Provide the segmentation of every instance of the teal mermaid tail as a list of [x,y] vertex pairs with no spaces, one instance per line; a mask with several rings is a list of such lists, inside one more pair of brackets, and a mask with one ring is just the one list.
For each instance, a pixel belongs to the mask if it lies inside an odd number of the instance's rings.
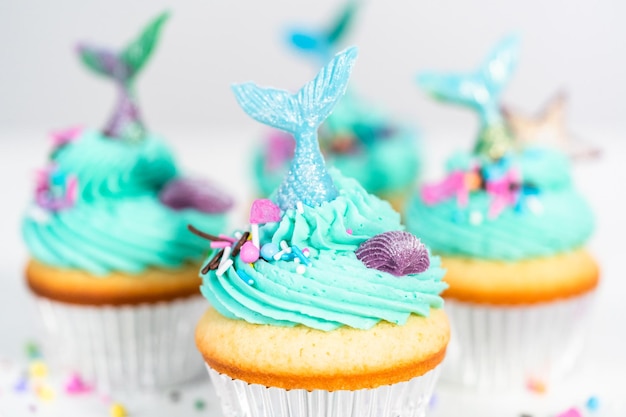
[[301,51],[315,55],[324,63],[329,61],[334,53],[339,49],[338,45],[348,31],[348,29],[352,24],[359,5],[358,0],[348,0],[335,19],[329,27],[321,29],[295,29],[290,31],[288,39],[291,45]]
[[503,89],[508,82],[516,65],[519,46],[519,40],[517,36],[509,36],[499,43],[488,56],[477,71],[465,74],[443,74],[432,72],[424,72],[419,74],[417,80],[419,86],[438,99],[466,106],[476,110],[481,121],[481,129],[473,152],[494,159],[500,159],[513,145],[513,139],[501,113],[499,101]]
[[262,123],[293,134],[296,142],[295,154],[289,172],[276,192],[276,201],[280,208],[284,210],[295,208],[298,202],[313,207],[318,206],[337,197],[338,193],[326,168],[319,146],[317,134],[318,127],[330,114],[345,92],[357,54],[357,48],[352,47],[337,54],[317,75],[313,80],[303,86],[295,95],[284,90],[260,87],[253,83],[233,85],[232,89],[241,107],[249,116]]
[[503,88],[507,84],[516,65],[519,45],[519,39],[515,36],[509,36],[499,43],[490,53],[478,70],[467,74],[444,74],[432,72],[423,72],[418,75],[418,85],[438,99],[474,108],[479,114],[482,122],[486,125],[500,122],[502,118],[499,108],[499,101]]
[[114,80],[119,88],[119,96],[118,103],[113,114],[104,129],[104,133],[108,137],[133,140],[140,139],[144,136],[145,130],[133,92],[133,83],[138,74],[146,64],[155,47],[163,25],[170,15],[166,11],[149,23],[139,36],[120,52],[115,52],[107,49],[85,44],[79,44],[77,50],[81,60],[89,70],[97,74]]

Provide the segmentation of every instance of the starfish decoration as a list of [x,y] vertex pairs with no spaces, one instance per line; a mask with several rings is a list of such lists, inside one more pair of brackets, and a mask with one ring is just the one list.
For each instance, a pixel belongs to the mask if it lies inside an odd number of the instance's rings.
[[590,157],[595,157],[599,155],[599,149],[584,143],[569,131],[566,125],[566,117],[567,95],[561,91],[554,95],[543,108],[541,112],[532,117],[513,111],[506,106],[502,110],[506,121],[512,131],[516,145],[521,148],[529,145],[538,144],[553,146],[566,152],[571,158]]

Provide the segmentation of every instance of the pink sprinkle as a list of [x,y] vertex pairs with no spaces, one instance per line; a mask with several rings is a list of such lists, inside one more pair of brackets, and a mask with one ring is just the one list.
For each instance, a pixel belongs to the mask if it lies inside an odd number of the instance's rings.
[[280,208],[269,199],[258,199],[253,202],[250,212],[250,217],[249,222],[253,224],[262,224],[275,222],[279,222],[281,218]]
[[229,242],[234,243],[238,240],[234,238],[227,235],[221,234],[219,234],[219,237],[224,240]]
[[210,247],[214,249],[217,248],[224,248],[229,247],[231,246],[231,242],[221,241],[213,241],[210,243]]
[[576,408],[571,408],[561,413],[556,415],[555,417],[583,417],[583,414]]
[[55,131],[50,133],[53,143],[53,147],[58,147],[64,145],[73,141],[79,136],[82,131],[82,127],[72,127],[63,130]]
[[89,392],[93,389],[84,382],[80,375],[75,373],[71,375],[65,385],[65,390],[67,394],[72,395],[80,394]]
[[431,184],[425,184],[421,189],[421,196],[426,205],[431,205],[436,204],[439,202],[456,195],[462,199],[463,193],[465,186],[465,174],[461,171],[457,171],[450,173],[442,182]]
[[310,254],[310,251],[308,247],[306,247],[301,250],[304,255],[307,256]]
[[352,235],[353,233],[352,229],[346,229],[347,234]]

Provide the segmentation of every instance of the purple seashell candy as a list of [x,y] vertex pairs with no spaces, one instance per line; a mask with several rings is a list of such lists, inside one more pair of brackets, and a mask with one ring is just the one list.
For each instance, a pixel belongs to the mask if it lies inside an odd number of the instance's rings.
[[362,243],[356,251],[357,258],[364,263],[367,267],[389,273],[396,276],[401,276],[420,273],[425,271],[429,268],[430,262],[427,249],[420,241],[420,240],[410,233],[403,231],[390,231],[375,236]]
[[190,208],[206,213],[214,214],[225,212],[233,206],[233,199],[210,182],[202,179],[182,178],[178,178],[168,182],[162,189],[159,195],[159,200],[165,205],[175,210]]

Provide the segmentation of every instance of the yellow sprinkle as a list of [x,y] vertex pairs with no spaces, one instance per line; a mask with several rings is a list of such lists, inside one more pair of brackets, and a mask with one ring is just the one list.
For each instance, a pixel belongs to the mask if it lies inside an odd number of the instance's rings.
[[125,417],[128,415],[125,408],[119,403],[115,403],[111,406],[110,411],[110,417]]
[[29,375],[34,378],[42,378],[46,377],[48,372],[47,367],[47,365],[41,361],[34,361],[30,363],[29,368]]
[[37,386],[35,389],[36,394],[39,399],[46,401],[50,401],[54,400],[55,396],[55,393],[53,389],[49,386],[45,385],[40,385],[42,386]]

